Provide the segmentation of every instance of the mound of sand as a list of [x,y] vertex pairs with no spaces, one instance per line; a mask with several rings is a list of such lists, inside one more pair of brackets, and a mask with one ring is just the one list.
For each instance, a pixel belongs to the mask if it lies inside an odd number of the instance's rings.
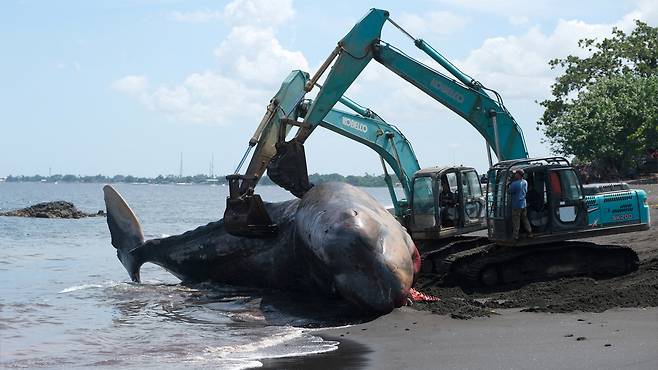
[[[414,308],[440,314],[449,314],[454,318],[466,319],[476,316],[488,316],[494,314],[497,308],[523,308],[527,311],[556,312],[570,312],[575,311],[600,312],[617,307],[658,307],[658,208],[655,204],[658,193],[658,184],[632,186],[644,189],[649,196],[651,207],[651,229],[647,231],[586,239],[594,243],[626,245],[634,249],[640,258],[639,270],[627,275],[603,280],[596,280],[589,278],[570,278],[553,281],[532,283],[527,285],[500,287],[496,291],[482,292],[467,292],[457,287],[426,286],[420,291],[441,297],[442,301],[429,303],[415,303]],[[422,287],[433,277],[420,275],[418,286]]]

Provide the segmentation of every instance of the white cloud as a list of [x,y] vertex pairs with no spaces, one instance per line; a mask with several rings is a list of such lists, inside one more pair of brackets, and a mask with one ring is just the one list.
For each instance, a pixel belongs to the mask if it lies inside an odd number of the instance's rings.
[[200,23],[204,23],[216,21],[223,21],[230,25],[241,25],[274,26],[279,25],[293,18],[294,14],[294,10],[292,6],[292,0],[234,0],[225,6],[223,10],[216,10],[206,9],[182,12],[176,11],[169,14],[169,19],[179,22]]
[[463,9],[472,12],[501,15],[506,17],[513,16],[526,16],[539,15],[559,12],[563,12],[568,3],[577,3],[579,2],[565,1],[559,4],[553,0],[546,0],[542,1],[538,0],[531,1],[523,0],[500,0],[496,1],[486,0],[434,0],[437,2],[451,7]]
[[252,26],[239,26],[233,28],[226,38],[214,52],[222,64],[223,69],[230,75],[246,81],[256,81],[270,85],[280,83],[287,74],[293,69],[300,69],[308,71],[309,67],[306,59],[301,52],[288,50],[283,47],[275,36],[273,30],[269,28],[263,29]]
[[658,18],[658,5],[651,2],[639,2],[638,8],[611,24],[592,24],[579,20],[568,20],[560,19],[552,32],[543,32],[537,27],[532,27],[524,34],[486,39],[480,47],[472,50],[464,60],[456,64],[487,86],[495,89],[501,93],[503,97],[515,98],[540,99],[547,97],[557,71],[551,70],[547,63],[550,59],[572,55],[584,56],[585,52],[577,46],[577,40],[584,38],[601,38],[609,36],[613,25],[627,31],[633,29],[635,19],[651,20]]
[[246,24],[253,24],[263,26],[270,26],[279,25],[293,18],[295,13],[292,4],[292,0],[234,0],[225,7],[224,12],[225,18],[235,24],[243,25]]
[[146,77],[141,75],[128,75],[115,81],[111,83],[111,88],[117,91],[129,94],[130,95],[138,96],[146,91],[148,87],[148,81]]
[[469,21],[468,18],[446,11],[438,11],[434,12],[424,13],[422,15],[409,13],[402,13],[398,22],[409,32],[415,37],[429,37],[430,35],[441,36],[457,33],[464,30]]
[[227,5],[222,11],[202,11],[176,14],[175,20],[191,22],[206,22],[220,19],[229,22],[232,26],[228,34],[214,51],[217,62],[216,70],[190,74],[179,84],[172,86],[160,86],[150,89],[147,77],[138,75],[129,75],[115,81],[110,85],[113,89],[134,97],[148,108],[161,113],[170,119],[181,122],[229,125],[237,121],[256,121],[264,113],[267,103],[278,86],[292,69],[309,70],[308,62],[301,52],[286,49],[276,37],[276,26],[294,16],[291,0],[274,1],[256,0],[235,0]]
[[265,109],[263,103],[266,96],[265,91],[248,86],[238,80],[229,78],[212,72],[190,74],[182,84],[172,87],[163,86],[148,94],[144,103],[151,109],[163,113],[168,117],[178,121],[194,123],[213,123],[228,125],[240,119],[245,111],[261,114]]
[[654,0],[639,0],[635,1],[637,5],[636,9],[625,15],[616,25],[622,29],[627,30],[634,26],[634,20],[639,19],[645,21],[651,25],[655,25],[658,21],[658,3]]

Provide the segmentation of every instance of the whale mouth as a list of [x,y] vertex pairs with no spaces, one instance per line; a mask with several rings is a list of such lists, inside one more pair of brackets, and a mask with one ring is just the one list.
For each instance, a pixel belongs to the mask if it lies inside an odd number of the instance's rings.
[[404,289],[402,294],[397,298],[394,300],[394,304],[395,308],[398,308],[404,306],[407,302],[409,296],[410,290],[411,289]]
[[403,306],[406,302],[409,292],[410,286],[405,286],[404,282],[398,278],[394,272],[387,273],[375,276],[358,272],[352,273],[340,274],[335,277],[335,285],[340,295],[344,298],[365,311],[382,313],[383,314],[391,312],[393,309]]
[[[378,242],[372,242],[372,238],[357,237],[355,241],[351,243],[352,251],[347,259],[339,258],[340,272],[334,276],[334,285],[339,295],[365,311],[376,312],[385,314],[405,305],[410,294],[410,290],[420,269],[420,256],[414,244],[407,244],[401,249],[396,238],[377,238]],[[396,250],[398,253],[389,253]]]

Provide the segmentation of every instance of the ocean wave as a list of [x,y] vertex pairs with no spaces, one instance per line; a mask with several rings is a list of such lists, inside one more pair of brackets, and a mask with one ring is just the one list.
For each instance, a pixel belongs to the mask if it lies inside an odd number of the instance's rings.
[[124,284],[126,283],[111,281],[110,281],[100,284],[84,284],[72,286],[64,289],[58,292],[58,294],[62,294],[69,293],[77,291],[82,290],[97,288],[103,288],[112,287]]
[[260,340],[248,343],[225,346],[213,348],[206,348],[204,352],[220,355],[253,352],[265,348],[270,347],[287,342],[294,339],[301,337],[303,333],[303,329],[290,328],[289,329],[273,335],[269,337],[261,338]]
[[[223,359],[216,364],[218,367],[224,370],[240,370],[247,369],[258,368],[263,366],[263,362],[256,360],[229,359]],[[203,363],[208,362],[206,358],[201,356],[199,356],[192,358],[188,359],[187,362],[198,363]]]
[[308,334],[308,330],[299,328],[285,327],[283,330],[274,334],[251,342],[218,347],[210,347],[203,350],[208,356],[198,356],[196,360],[217,361],[221,363],[222,367],[229,367],[233,369],[242,369],[257,366],[262,366],[262,363],[258,360],[291,357],[304,356],[328,352],[338,349],[339,342],[333,341],[326,341],[319,337]]

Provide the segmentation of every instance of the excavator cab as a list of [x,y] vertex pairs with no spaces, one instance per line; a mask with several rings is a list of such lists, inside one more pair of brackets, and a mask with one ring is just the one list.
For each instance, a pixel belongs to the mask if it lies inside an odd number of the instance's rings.
[[485,204],[478,174],[474,168],[461,167],[436,167],[420,170],[414,175],[411,202],[411,210],[408,225],[414,239],[436,239],[450,237],[485,228]]
[[[564,240],[567,235],[572,236],[574,232],[587,227],[587,209],[581,181],[568,161],[562,157],[548,157],[544,158],[517,160],[500,162],[491,168],[488,173],[487,196],[488,231],[490,239],[500,244],[511,244],[520,245],[542,243]],[[528,191],[526,197],[527,215],[535,237],[529,238],[521,232],[519,242],[513,241],[512,216],[512,211],[509,188],[517,169],[523,169],[524,177],[528,184]]]

